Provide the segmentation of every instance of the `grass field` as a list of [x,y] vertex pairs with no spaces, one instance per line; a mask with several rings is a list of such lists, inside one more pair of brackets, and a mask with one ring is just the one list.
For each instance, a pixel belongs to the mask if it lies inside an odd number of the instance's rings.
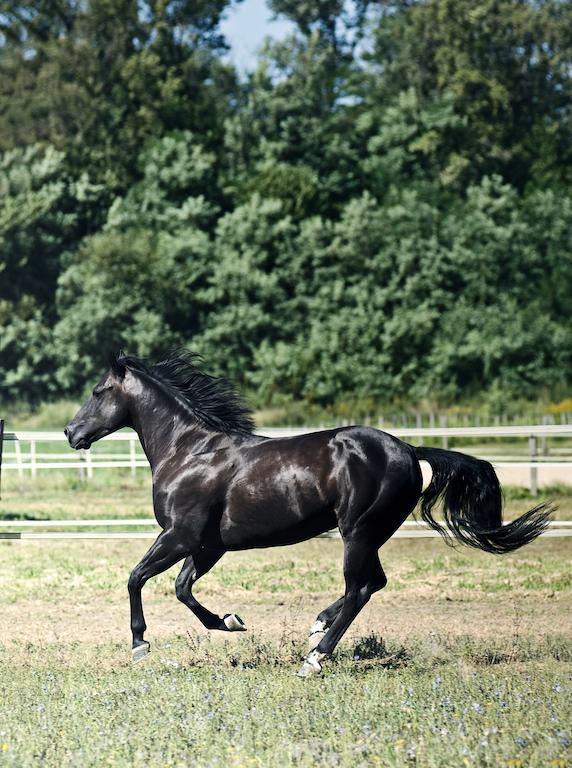
[[[140,541],[0,542],[0,766],[355,766],[551,766],[561,768],[572,765],[572,582],[569,539],[544,539],[503,559],[447,546],[440,540],[391,540],[380,552],[390,583],[362,612],[319,679],[301,680],[294,675],[305,651],[307,629],[320,609],[343,592],[341,541],[317,540],[293,547],[228,554],[196,587],[197,598],[220,613],[237,611],[250,627],[247,634],[207,633],[174,597],[175,569],[146,584],[144,602],[152,653],[140,666],[131,666],[126,578],[150,542]],[[102,472],[87,484],[65,473],[18,481],[13,475],[4,478],[0,515],[5,518],[151,517],[149,483],[145,474],[134,481],[126,473]],[[521,489],[507,492],[508,517],[518,514],[533,503]],[[566,488],[554,492],[563,517],[572,517],[572,500]]]

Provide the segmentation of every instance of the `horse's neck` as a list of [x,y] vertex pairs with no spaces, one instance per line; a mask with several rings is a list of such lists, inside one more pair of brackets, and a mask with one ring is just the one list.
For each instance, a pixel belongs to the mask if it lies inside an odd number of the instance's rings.
[[224,439],[224,435],[209,430],[189,414],[181,410],[174,401],[155,387],[149,387],[134,375],[129,387],[130,412],[133,427],[137,432],[141,443],[153,471],[162,463],[176,454],[184,440],[185,451],[204,451],[214,441]]

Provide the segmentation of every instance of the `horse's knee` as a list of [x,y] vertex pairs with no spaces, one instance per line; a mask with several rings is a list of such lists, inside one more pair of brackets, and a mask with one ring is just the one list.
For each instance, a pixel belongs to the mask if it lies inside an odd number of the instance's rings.
[[143,575],[137,566],[130,574],[128,580],[128,590],[130,594],[137,592],[142,586],[144,582]]
[[131,596],[138,593],[143,587],[149,576],[142,567],[136,566],[131,572],[127,581],[127,588]]
[[343,609],[353,612],[358,612],[369,600],[371,596],[371,589],[368,584],[359,588],[349,590],[346,595],[344,602]]
[[188,599],[189,594],[189,590],[188,585],[186,579],[181,579],[177,578],[175,585],[175,592],[176,596],[179,601],[184,602]]
[[359,593],[358,602],[358,607],[360,611],[369,600],[372,594],[372,590],[369,584],[360,589]]

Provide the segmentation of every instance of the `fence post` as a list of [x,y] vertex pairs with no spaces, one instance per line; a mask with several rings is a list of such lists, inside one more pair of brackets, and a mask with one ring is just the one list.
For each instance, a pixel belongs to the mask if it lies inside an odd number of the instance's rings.
[[[440,417],[440,425],[443,429],[447,427],[447,417],[448,416],[444,415]],[[442,443],[443,449],[447,450],[449,445],[447,436],[443,436],[442,441]]]
[[36,441],[32,440],[30,442],[30,460],[31,474],[32,478],[36,478],[37,474],[36,457]]
[[136,476],[136,446],[135,441],[136,440],[132,439],[129,441],[130,449],[131,473],[131,475],[134,479]]
[[3,446],[4,424],[4,420],[0,418],[0,499],[1,497],[1,478],[2,460]]
[[[423,425],[422,424],[422,416],[421,412],[417,412],[416,417],[416,427],[421,430]],[[417,438],[418,445],[422,446],[424,444],[422,435]]]
[[[540,451],[541,455],[546,456],[548,452],[547,447],[547,439],[546,435],[542,435],[541,438],[541,444]],[[548,423],[547,417],[543,416],[542,420],[542,424],[545,425]]]
[[91,450],[87,448],[85,455],[86,462],[87,478],[93,478],[93,468],[92,463]]
[[[85,466],[81,466],[78,471],[79,473],[79,477],[80,481],[84,481],[86,476],[85,470]],[[86,459],[85,454],[85,449],[84,451],[83,449],[79,451],[79,461],[83,463],[85,463]]]
[[16,461],[19,480],[23,477],[23,469],[21,449],[20,442],[16,436],[15,447]]
[[[530,467],[530,489],[531,495],[536,496],[538,495],[538,471],[536,467]],[[529,448],[530,462],[535,462],[537,455],[537,439],[535,435],[531,435],[529,438]]]

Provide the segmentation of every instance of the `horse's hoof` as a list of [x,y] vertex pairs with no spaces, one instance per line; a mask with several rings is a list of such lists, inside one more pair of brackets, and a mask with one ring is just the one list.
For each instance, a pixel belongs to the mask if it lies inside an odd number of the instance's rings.
[[308,655],[299,671],[298,670],[297,676],[305,678],[321,674],[322,670],[321,662],[325,656],[325,655],[314,650]]
[[234,614],[226,614],[223,618],[223,622],[225,626],[228,631],[245,631],[247,630],[246,626],[243,621],[238,615]]
[[147,642],[143,642],[137,646],[132,649],[132,662],[135,663],[142,661],[150,652],[150,644]]
[[312,651],[316,648],[325,635],[327,631],[325,623],[319,620],[317,620],[310,629],[308,642],[309,650]]

